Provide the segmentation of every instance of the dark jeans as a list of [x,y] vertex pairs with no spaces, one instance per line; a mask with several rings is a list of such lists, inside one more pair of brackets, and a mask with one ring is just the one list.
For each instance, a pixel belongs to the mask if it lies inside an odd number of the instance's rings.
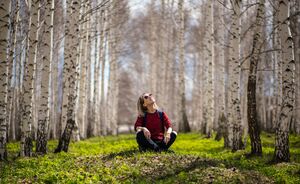
[[173,144],[175,140],[177,135],[176,132],[172,131],[172,133],[170,135],[170,139],[167,145],[164,141],[165,140],[160,141],[149,139],[147,139],[144,135],[143,131],[141,131],[137,133],[136,138],[138,144],[141,151],[151,150],[156,151],[164,151],[168,150],[169,147]]

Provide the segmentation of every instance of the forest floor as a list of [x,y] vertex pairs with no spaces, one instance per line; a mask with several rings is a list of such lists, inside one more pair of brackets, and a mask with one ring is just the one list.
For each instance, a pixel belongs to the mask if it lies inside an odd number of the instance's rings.
[[17,158],[18,147],[18,143],[9,143],[8,146],[10,156],[9,161],[0,163],[0,183],[113,183],[249,183],[253,184],[258,183],[300,183],[300,137],[291,135],[290,139],[291,163],[270,164],[274,149],[274,136],[266,133],[262,134],[263,152],[263,157],[256,157],[246,158],[246,154],[250,152],[250,145],[248,144],[245,150],[238,151],[234,153],[227,149],[223,149],[223,141],[216,141],[212,138],[208,140],[201,135],[193,133],[188,134],[179,134],[174,144],[171,148],[175,153],[155,153],[151,152],[139,153],[136,143],[134,135],[125,135],[101,137],[97,137],[78,142],[71,142],[68,153],[53,154],[53,151],[57,144],[57,141],[49,141],[48,145],[49,151],[48,155],[29,158]]

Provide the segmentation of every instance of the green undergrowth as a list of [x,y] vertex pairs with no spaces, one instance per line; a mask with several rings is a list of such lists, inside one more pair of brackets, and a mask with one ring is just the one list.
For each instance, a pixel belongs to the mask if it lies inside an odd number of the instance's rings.
[[270,134],[262,134],[263,152],[263,156],[247,158],[245,155],[250,152],[249,140],[244,150],[233,153],[229,150],[223,148],[223,141],[216,141],[213,139],[206,139],[204,136],[193,133],[189,134],[179,134],[172,148],[176,153],[155,153],[151,152],[139,153],[136,143],[134,135],[125,135],[101,137],[92,138],[78,142],[71,142],[68,153],[53,154],[53,151],[58,142],[54,140],[48,142],[49,153],[44,156],[37,156],[30,158],[19,158],[16,156],[18,151],[18,143],[8,143],[9,157],[9,161],[0,163],[0,183],[113,183],[252,183],[300,183],[300,137],[291,135],[290,140],[291,162],[287,163],[274,164],[270,163],[273,155],[274,147],[274,136]]

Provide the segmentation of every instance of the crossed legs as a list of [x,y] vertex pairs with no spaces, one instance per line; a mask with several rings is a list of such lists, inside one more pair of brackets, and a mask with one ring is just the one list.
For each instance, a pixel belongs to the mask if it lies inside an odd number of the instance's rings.
[[137,133],[136,138],[138,144],[140,149],[140,151],[144,151],[148,149],[148,150],[159,151],[165,151],[169,149],[169,148],[174,142],[177,136],[177,134],[174,130],[170,135],[170,140],[167,145],[164,141],[155,141],[151,139],[147,139],[142,131],[141,131]]

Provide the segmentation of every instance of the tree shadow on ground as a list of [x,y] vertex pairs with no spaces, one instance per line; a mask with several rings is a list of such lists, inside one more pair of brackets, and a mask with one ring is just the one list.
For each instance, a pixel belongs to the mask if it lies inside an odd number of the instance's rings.
[[138,153],[140,153],[138,149],[130,149],[132,150],[127,150],[115,153],[111,153],[103,157],[102,158],[103,161],[105,161],[113,159],[118,156],[123,157],[130,157]]
[[222,162],[218,161],[206,159],[203,159],[199,157],[194,160],[194,161],[184,165],[173,168],[173,171],[164,173],[159,171],[159,167],[156,173],[155,171],[155,175],[150,176],[148,175],[143,177],[148,177],[152,180],[154,181],[163,180],[167,178],[175,176],[182,172],[190,172],[196,169],[197,168],[202,168],[204,169],[210,167],[215,167],[217,166]]
[[[143,173],[136,181],[140,180],[145,181],[152,183],[158,182],[173,181],[187,182],[191,181],[195,182],[204,181],[210,183],[214,181],[219,181],[218,177],[225,177],[226,181],[230,182],[239,183],[243,183],[250,178],[255,175],[256,180],[260,183],[265,183],[262,181],[269,181],[269,178],[260,174],[260,173],[246,169],[240,168],[239,165],[231,164],[226,163],[222,160],[205,159],[200,157],[188,157],[187,160],[191,161],[187,163],[184,158],[180,158],[176,159],[170,164],[158,164],[152,165],[142,172]],[[183,162],[180,164],[176,164],[176,162]],[[250,181],[245,183],[251,183]]]

